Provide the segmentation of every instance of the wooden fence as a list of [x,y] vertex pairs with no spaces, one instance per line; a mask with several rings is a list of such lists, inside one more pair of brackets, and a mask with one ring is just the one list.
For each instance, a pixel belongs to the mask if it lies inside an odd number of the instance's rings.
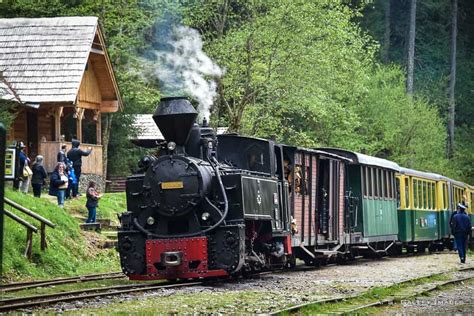
[[[92,147],[92,151],[90,155],[82,158],[82,173],[92,174],[103,175],[103,159],[102,161],[103,145],[87,144],[81,144],[80,147],[83,150],[87,150],[88,146]],[[52,172],[57,164],[57,155],[60,149],[63,144],[67,145],[67,149],[69,150],[72,148],[72,144],[69,142],[47,141],[45,142],[40,142],[39,150],[39,154],[44,156],[44,165],[47,171],[48,172]]]

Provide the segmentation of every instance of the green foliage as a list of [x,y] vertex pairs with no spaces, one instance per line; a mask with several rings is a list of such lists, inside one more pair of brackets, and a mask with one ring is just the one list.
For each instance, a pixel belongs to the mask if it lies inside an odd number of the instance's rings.
[[357,130],[358,142],[353,149],[373,155],[390,159],[396,161],[403,166],[436,172],[446,172],[446,161],[444,153],[446,136],[443,124],[435,108],[422,99],[411,100],[405,93],[405,79],[402,70],[397,67],[391,66],[387,67],[379,66],[366,80],[366,94],[357,110],[360,126]]
[[[105,272],[118,269],[117,252],[108,250],[99,250],[95,248],[90,248],[82,237],[78,223],[66,210],[59,207],[45,198],[38,199],[28,195],[7,189],[5,193],[8,198],[21,203],[25,207],[50,220],[56,225],[56,229],[46,228],[48,247],[44,253],[40,249],[40,234],[33,234],[33,258],[31,262],[22,256],[26,245],[26,231],[24,227],[9,218],[5,218],[5,223],[3,266],[6,277],[12,279],[29,277],[34,278],[42,278],[96,272]],[[39,223],[13,209],[14,213],[22,217],[39,228]],[[6,205],[7,210],[11,209]]]
[[471,136],[473,108],[470,102],[474,69],[471,54],[474,42],[467,16],[474,11],[474,4],[466,0],[459,0],[458,74],[457,93],[457,152],[451,164],[444,157],[446,132],[444,127],[447,104],[445,89],[448,81],[449,67],[450,5],[447,1],[426,0],[418,3],[415,84],[416,94],[413,101],[405,97],[403,72],[408,21],[409,1],[392,1],[390,59],[396,66],[379,66],[377,60],[384,33],[385,0],[264,1],[222,0],[145,1],[141,0],[102,1],[84,0],[68,1],[60,0],[34,1],[16,0],[0,14],[7,17],[28,16],[94,15],[99,17],[104,29],[107,44],[125,106],[125,113],[113,114],[111,139],[109,145],[109,174],[127,174],[145,152],[130,144],[127,138],[134,133],[130,114],[152,112],[160,97],[157,81],[148,75],[152,72],[142,59],[161,32],[156,26],[169,21],[180,22],[198,29],[203,37],[206,52],[227,72],[218,82],[219,95],[214,106],[211,123],[250,135],[265,137],[275,136],[278,141],[301,146],[330,146],[346,148],[395,160],[404,166],[445,173],[451,176],[462,175],[464,180],[474,182]]
[[[125,193],[107,193],[99,200],[99,204],[97,210],[97,217],[101,219],[106,219],[111,220],[112,224],[119,225],[117,214],[120,214],[126,211],[126,197]],[[77,198],[70,201],[67,201],[66,205],[68,212],[76,213],[80,214],[86,218],[88,214],[88,210],[85,206],[87,200],[86,196],[82,196],[79,198]]]
[[[446,92],[448,85],[450,72],[451,10],[451,1],[426,0],[417,2],[416,48],[415,61],[415,96],[424,100],[437,109],[438,117],[442,117],[442,123],[446,126],[448,111],[448,102]],[[446,170],[448,175],[461,179],[469,183],[474,183],[474,161],[472,157],[472,139],[474,107],[472,105],[472,84],[474,76],[474,63],[472,57],[474,42],[472,27],[472,22],[468,17],[474,15],[474,2],[467,0],[458,0],[457,69],[455,95],[456,99],[456,129],[455,154],[449,163],[443,159],[443,163],[436,166],[436,170]],[[409,1],[391,1],[391,36],[389,56],[391,61],[403,67],[406,59],[406,46],[409,10]],[[384,20],[385,0],[376,0],[371,4],[366,6],[363,12],[363,16],[360,20],[365,30],[372,34],[376,40],[382,41],[384,32]],[[447,134],[447,125],[441,133]],[[440,153],[440,157],[446,156]]]
[[14,111],[15,107],[15,103],[11,101],[5,100],[0,99],[0,121],[4,126],[8,128],[12,123],[15,117],[15,113]]

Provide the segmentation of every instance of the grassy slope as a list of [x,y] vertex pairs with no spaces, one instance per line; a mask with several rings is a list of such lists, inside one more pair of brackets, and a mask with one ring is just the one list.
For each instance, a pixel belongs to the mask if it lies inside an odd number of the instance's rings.
[[[56,229],[47,228],[47,239],[48,247],[44,253],[40,249],[40,234],[33,234],[33,258],[29,262],[23,255],[26,244],[26,231],[24,227],[5,216],[4,240],[3,271],[8,280],[35,278],[43,278],[99,272],[115,271],[119,270],[118,255],[114,249],[103,250],[95,247],[90,241],[103,238],[97,234],[90,232],[82,232],[79,228],[80,221],[72,216],[72,213],[77,211],[86,214],[84,198],[66,203],[66,208],[62,209],[56,206],[54,199],[46,196],[39,199],[6,188],[6,196],[55,223]],[[98,218],[112,218],[116,220],[116,212],[120,213],[124,210],[125,200],[124,194],[105,195],[98,209]],[[19,215],[39,228],[39,224],[36,220],[24,216],[14,209],[15,214]],[[12,209],[6,206],[7,211]]]

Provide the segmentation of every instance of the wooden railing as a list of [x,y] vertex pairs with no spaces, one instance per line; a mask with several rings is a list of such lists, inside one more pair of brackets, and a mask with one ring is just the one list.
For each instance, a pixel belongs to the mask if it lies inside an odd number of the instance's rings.
[[[103,175],[103,160],[102,156],[103,150],[103,145],[87,144],[81,144],[80,147],[83,150],[87,150],[88,146],[92,148],[92,151],[90,155],[82,158],[82,174],[92,174]],[[51,173],[54,169],[57,163],[57,155],[61,147],[64,143],[69,151],[73,145],[69,142],[49,141],[44,142],[40,142],[39,147],[39,154],[44,157],[44,165],[47,171],[47,172]]]
[[[40,231],[41,240],[40,245],[42,252],[47,248],[46,235],[46,226],[53,228],[56,226],[52,222],[36,213],[35,213],[28,209],[5,197],[4,200],[5,204],[10,206],[27,215],[39,221],[41,226]],[[27,244],[25,252],[25,256],[29,259],[31,259],[32,248],[32,244],[33,232],[37,234],[38,228],[31,224],[25,220],[10,212],[4,209],[4,214],[8,216],[23,226],[27,229]]]

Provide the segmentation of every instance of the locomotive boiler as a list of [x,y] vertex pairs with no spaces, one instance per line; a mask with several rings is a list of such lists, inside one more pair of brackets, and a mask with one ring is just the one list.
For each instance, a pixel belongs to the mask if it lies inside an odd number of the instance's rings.
[[121,226],[118,233],[120,259],[123,271],[132,279],[172,279],[228,276],[287,264],[291,256],[291,247],[288,208],[283,197],[287,195],[287,189],[277,177],[273,145],[271,141],[242,137],[235,135],[223,135],[216,137],[213,130],[204,123],[201,127],[195,123],[197,112],[186,98],[163,98],[152,117],[163,134],[165,141],[157,144],[157,153],[148,155],[141,159],[138,172],[129,177],[126,183],[127,211],[120,216]]

